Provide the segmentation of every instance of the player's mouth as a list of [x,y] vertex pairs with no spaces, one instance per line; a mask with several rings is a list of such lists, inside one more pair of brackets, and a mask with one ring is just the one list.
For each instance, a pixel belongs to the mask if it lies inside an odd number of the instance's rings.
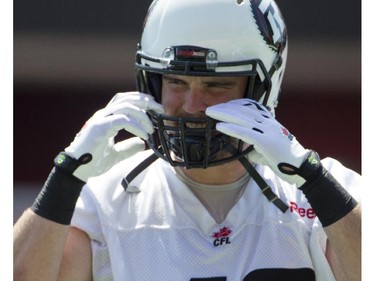
[[202,123],[204,122],[200,123],[194,122],[195,123],[187,122],[186,121],[185,126],[188,128],[206,128],[206,123]]

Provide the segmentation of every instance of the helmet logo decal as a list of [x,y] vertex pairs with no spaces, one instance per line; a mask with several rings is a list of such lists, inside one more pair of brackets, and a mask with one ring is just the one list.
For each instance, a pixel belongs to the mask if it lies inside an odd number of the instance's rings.
[[283,20],[280,12],[277,6],[273,1],[265,0],[250,0],[250,3],[254,12],[254,17],[258,26],[259,30],[265,41],[273,50],[278,51],[282,51],[285,46],[286,42],[286,27]]

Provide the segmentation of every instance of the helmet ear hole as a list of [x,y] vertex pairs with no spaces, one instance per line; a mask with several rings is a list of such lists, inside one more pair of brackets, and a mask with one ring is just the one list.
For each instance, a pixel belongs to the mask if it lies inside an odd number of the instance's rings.
[[137,70],[137,91],[145,93],[150,94],[154,97],[156,101],[160,103],[161,101],[161,91],[162,79],[161,74],[156,73],[142,70]]
[[265,90],[264,84],[262,83],[260,78],[258,74],[255,78],[254,84],[254,88],[252,96],[252,99],[258,101],[261,99],[264,94]]
[[148,72],[149,89],[149,93],[153,96],[158,103],[161,103],[161,95],[162,79],[162,75],[160,74],[155,73],[151,72]]
[[255,75],[257,76],[253,76],[249,77],[247,85],[247,89],[244,97],[247,98],[249,98],[256,101],[260,101],[261,97],[262,98],[266,91],[264,83],[262,83],[260,78],[259,75]]

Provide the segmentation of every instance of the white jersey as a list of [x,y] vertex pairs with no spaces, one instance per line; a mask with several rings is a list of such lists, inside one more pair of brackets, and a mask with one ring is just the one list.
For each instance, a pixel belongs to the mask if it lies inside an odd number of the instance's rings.
[[[144,159],[148,150],[118,164],[102,176],[90,179],[83,189],[74,214],[72,225],[86,232],[91,239],[93,258],[93,280],[165,281],[216,280],[224,281],[259,280],[301,280],[305,281],[314,280],[329,281],[335,279],[325,258],[326,237],[321,225],[303,194],[293,186],[281,181],[268,167],[258,166],[257,170],[280,198],[290,206],[287,212],[283,213],[267,200],[254,181],[250,180],[241,197],[230,211],[225,220],[218,224],[186,185],[176,175],[175,169],[162,159],[157,160],[134,179],[126,191],[121,184],[122,179],[139,163]],[[332,159],[326,159],[322,163],[351,194],[358,199],[359,175],[345,168],[338,162]]]

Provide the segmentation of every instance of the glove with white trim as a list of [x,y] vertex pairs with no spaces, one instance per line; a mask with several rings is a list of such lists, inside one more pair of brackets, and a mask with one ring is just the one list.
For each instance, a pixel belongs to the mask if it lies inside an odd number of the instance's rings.
[[287,129],[281,125],[263,105],[251,99],[238,99],[206,108],[206,115],[216,120],[220,121],[216,126],[217,130],[225,134],[243,141],[254,146],[254,150],[248,154],[249,160],[255,163],[269,166],[279,177],[286,181],[299,187],[303,185],[306,181],[303,177],[299,175],[299,169],[304,162],[311,150],[305,149]]
[[[146,113],[147,109],[160,113],[164,112],[163,106],[155,102],[153,97],[149,95],[137,92],[117,93],[106,107],[96,112],[86,123],[70,145],[65,149],[65,153],[60,153],[55,160],[56,164],[65,168],[69,171],[77,178],[85,182],[87,181],[89,177],[100,175],[122,160],[131,156],[144,149],[145,145],[141,139],[146,140],[153,131],[153,126]],[[114,138],[121,129],[123,129],[137,136],[115,144]]]

